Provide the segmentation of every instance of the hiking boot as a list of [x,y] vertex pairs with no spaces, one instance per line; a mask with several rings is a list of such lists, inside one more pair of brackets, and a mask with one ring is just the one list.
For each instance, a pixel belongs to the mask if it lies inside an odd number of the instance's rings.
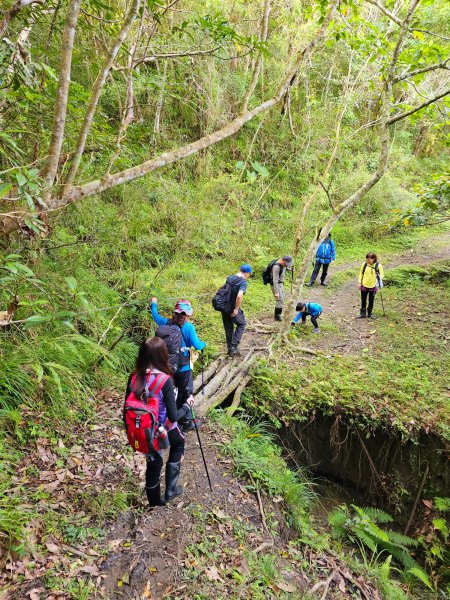
[[324,287],[328,286],[328,283],[324,282],[323,282],[320,283],[321,286],[326,286]]
[[312,281],[309,282],[305,284],[306,287],[310,287],[314,285],[314,282],[310,282]]
[[232,348],[232,349],[228,351],[228,356],[232,358],[236,357],[241,356],[241,355],[240,351],[236,348]]
[[361,308],[360,310],[360,314],[358,318],[366,318],[366,309]]
[[149,505],[150,508],[153,508],[157,506],[165,506],[165,501],[161,498],[160,491],[160,484],[158,481],[158,484],[151,488],[146,487],[146,492]]
[[373,312],[368,312],[367,318],[374,319],[376,319],[376,316],[371,313]]
[[276,322],[277,321],[281,322],[282,320],[281,314],[283,309],[281,308],[275,308],[274,314],[274,318]]
[[166,467],[166,482],[165,501],[167,502],[183,493],[183,488],[177,484],[179,477],[180,472],[181,462],[167,462]]
[[313,333],[320,333],[320,329],[321,328],[317,327],[313,329]]

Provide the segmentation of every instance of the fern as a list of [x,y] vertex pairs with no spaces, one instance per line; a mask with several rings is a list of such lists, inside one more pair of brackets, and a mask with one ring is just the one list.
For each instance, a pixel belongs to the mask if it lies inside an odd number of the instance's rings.
[[406,547],[417,547],[418,541],[408,536],[399,533],[392,530],[388,530],[389,541],[394,544],[399,545]]
[[364,513],[375,523],[389,523],[393,521],[393,518],[387,513],[377,508],[371,507],[364,507]]

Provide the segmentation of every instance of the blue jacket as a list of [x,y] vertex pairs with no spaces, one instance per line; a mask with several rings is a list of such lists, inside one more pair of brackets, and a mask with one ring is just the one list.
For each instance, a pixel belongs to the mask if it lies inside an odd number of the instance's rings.
[[328,264],[336,258],[335,245],[333,239],[328,238],[320,244],[316,253],[316,260],[322,264]]
[[294,316],[293,322],[296,323],[302,318],[302,315],[308,316],[319,317],[322,312],[322,307],[320,304],[314,303],[306,303],[306,310],[304,311],[299,311],[295,317]]
[[[206,347],[206,343],[200,340],[197,335],[194,325],[189,322],[185,322],[181,328],[181,331],[183,339],[183,345],[187,348],[193,347],[197,350],[202,350]],[[153,319],[158,326],[169,324],[170,319],[159,315],[158,308],[156,303],[151,303],[151,310]],[[182,372],[191,370],[190,363],[178,369],[180,370],[176,372]],[[184,356],[188,356],[189,350],[184,350]]]

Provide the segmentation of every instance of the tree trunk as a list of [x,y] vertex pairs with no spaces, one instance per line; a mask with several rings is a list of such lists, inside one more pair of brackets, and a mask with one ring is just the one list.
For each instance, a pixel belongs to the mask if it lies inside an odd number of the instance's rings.
[[93,119],[101,92],[118,52],[129,32],[133,22],[137,15],[140,4],[140,0],[133,0],[132,6],[125,20],[121,30],[114,41],[108,53],[97,77],[93,87],[90,100],[83,124],[81,128],[75,152],[72,159],[70,168],[65,183],[65,189],[63,195],[64,198],[69,194],[78,169],[85,146],[86,141]]
[[70,79],[73,48],[75,33],[81,1],[82,0],[71,0],[68,7],[63,35],[61,50],[61,59],[60,63],[58,87],[53,123],[52,134],[48,152],[48,158],[44,174],[46,186],[46,192],[44,195],[44,201],[50,200],[51,189],[55,181],[64,135]]

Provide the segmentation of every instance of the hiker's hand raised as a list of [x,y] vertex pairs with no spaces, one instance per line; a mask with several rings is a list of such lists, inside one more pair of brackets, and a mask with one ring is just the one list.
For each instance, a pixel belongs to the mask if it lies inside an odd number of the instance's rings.
[[152,298],[151,302],[153,303],[157,303],[157,297],[152,297]]
[[188,405],[192,407],[194,404],[194,397],[195,396],[191,395],[187,398],[186,402]]

